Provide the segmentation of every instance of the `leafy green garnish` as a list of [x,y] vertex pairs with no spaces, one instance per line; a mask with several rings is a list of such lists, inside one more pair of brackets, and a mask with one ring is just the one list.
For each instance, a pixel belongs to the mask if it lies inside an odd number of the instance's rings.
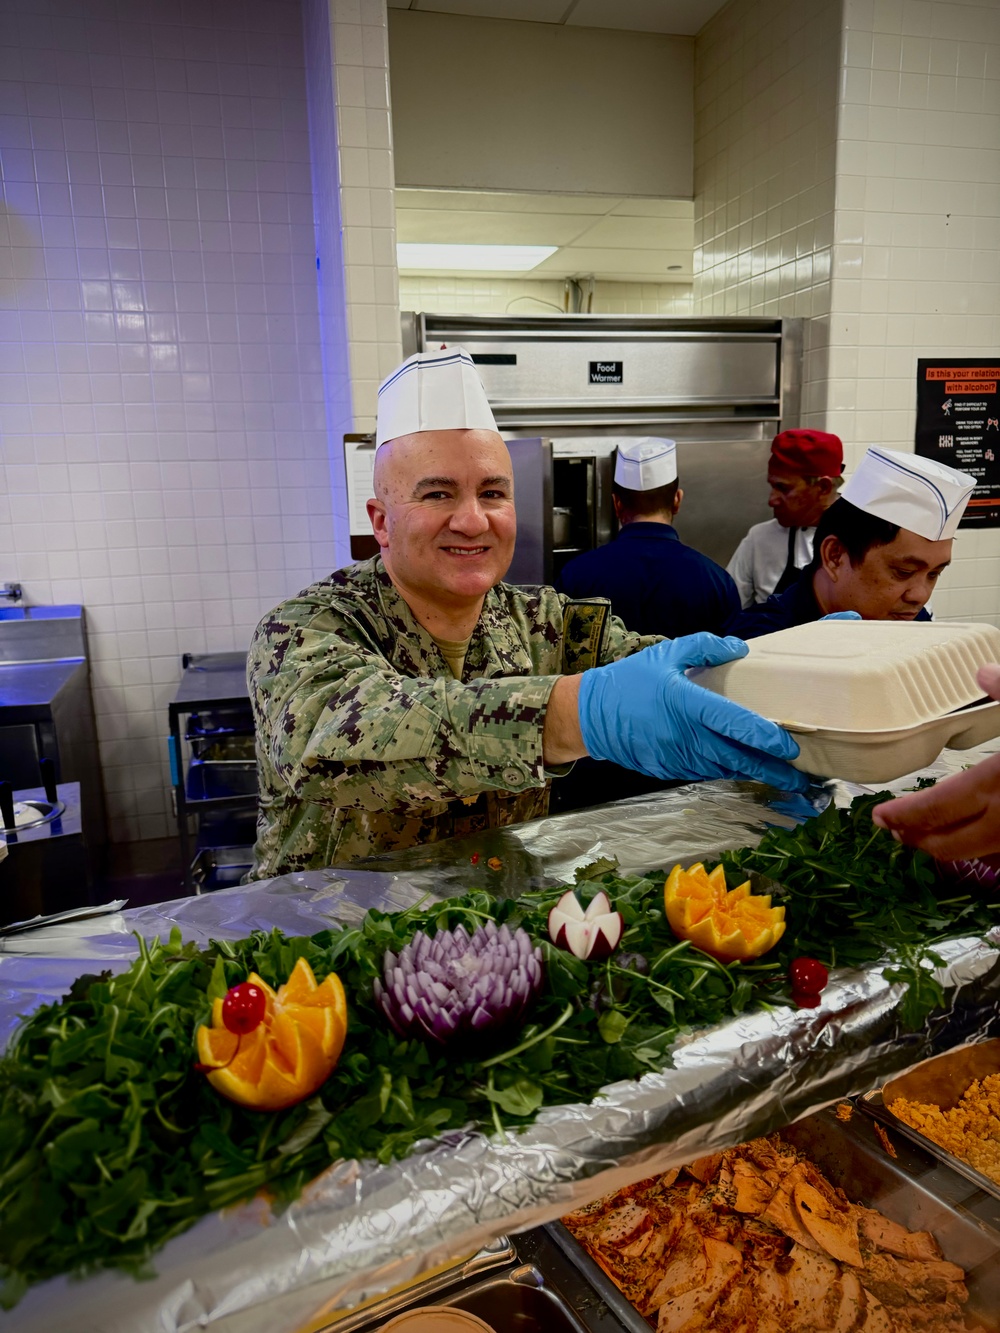
[[886,979],[908,985],[900,1012],[904,1025],[915,1031],[944,997],[926,964],[942,964],[933,947],[948,937],[983,936],[998,922],[998,903],[938,881],[933,859],[922,851],[904,846],[870,821],[873,806],[892,797],[890,792],[855,798],[848,811],[831,806],[820,815],[791,830],[770,828],[757,847],[722,853],[728,881],[735,884],[754,871],[778,883],[775,901],[786,906],[786,932],[778,948],[767,956],[783,964],[800,955],[814,957],[832,966],[860,967],[887,960]]
[[[359,928],[333,928],[304,939],[262,932],[200,950],[174,932],[166,944],[139,942],[139,957],[124,973],[81,976],[61,1002],[41,1007],[26,1020],[0,1063],[0,1305],[13,1306],[29,1284],[59,1273],[117,1267],[142,1275],[156,1249],[208,1212],[266,1191],[280,1208],[334,1160],[372,1157],[384,1163],[413,1151],[421,1141],[473,1123],[503,1131],[530,1123],[542,1105],[591,1100],[605,1085],[668,1067],[679,1035],[755,1007],[784,1001],[787,961],[802,953],[849,966],[889,959],[886,978],[906,984],[902,1020],[915,1027],[944,997],[928,966],[940,963],[933,947],[946,936],[983,935],[997,920],[997,906],[937,884],[930,858],[902,847],[870,822],[871,797],[845,811],[829,810],[796,830],[770,830],[758,846],[724,854],[727,879],[736,884],[754,870],[778,882],[775,892],[786,908],[787,931],[778,948],[756,963],[723,965],[673,936],[663,910],[663,871],[627,877],[605,863],[577,876],[576,890],[584,904],[603,889],[624,917],[620,949],[605,961],[581,961],[548,941],[547,917],[566,885],[503,900],[478,891],[393,914],[370,910]],[[195,1032],[210,1017],[211,1001],[255,971],[277,988],[302,956],[319,979],[336,970],[350,1001],[347,1045],[330,1080],[308,1101],[277,1114],[250,1112],[221,1098],[195,1067]],[[416,931],[475,927],[486,919],[523,927],[540,943],[546,966],[545,986],[524,1025],[462,1049],[399,1040],[374,1004],[371,987],[387,949],[397,952]]]
[[[651,977],[627,982],[636,993],[597,1013],[585,1000],[614,964],[583,964],[547,941],[547,914],[563,889],[528,896],[516,903],[479,892],[389,915],[372,909],[360,928],[328,930],[308,938],[287,938],[277,931],[197,949],[174,932],[166,944],[140,942],[140,956],[124,973],[81,977],[61,1003],[41,1007],[26,1020],[0,1063],[0,1300],[12,1304],[27,1284],[64,1271],[84,1273],[105,1265],[146,1273],[150,1254],[205,1213],[268,1190],[278,1205],[296,1196],[306,1182],[339,1158],[375,1158],[383,1163],[410,1152],[420,1140],[474,1123],[499,1127],[530,1123],[541,1105],[590,1099],[606,1084],[668,1066],[673,1041],[682,1029],[729,1016],[741,984],[724,968],[673,939],[663,915],[662,882],[635,877],[612,882],[631,945],[650,952]],[[468,1049],[445,1049],[397,1038],[373,1003],[371,985],[387,949],[399,950],[418,929],[469,928],[487,919],[525,925],[540,942],[546,959],[546,985],[525,1026]],[[349,1039],[336,1071],[307,1103],[275,1114],[250,1112],[219,1097],[195,1066],[194,1035],[199,1024],[210,1021],[211,1001],[255,970],[274,988],[288,977],[298,956],[306,957],[318,978],[337,970],[349,998]],[[596,894],[600,885],[587,883],[583,896]]]
[[574,874],[575,884],[580,884],[597,879],[610,872],[614,872],[618,866],[618,862],[616,858],[601,857],[596,860],[578,868]]

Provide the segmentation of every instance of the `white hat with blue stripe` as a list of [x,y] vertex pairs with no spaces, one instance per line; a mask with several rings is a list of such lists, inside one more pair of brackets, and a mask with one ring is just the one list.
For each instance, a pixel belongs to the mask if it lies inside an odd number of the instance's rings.
[[676,442],[670,439],[653,437],[641,437],[619,441],[615,465],[614,480],[622,488],[635,491],[647,491],[668,485],[678,479]]
[[951,539],[955,534],[976,483],[973,476],[918,455],[870,447],[841,492],[842,498],[868,513],[932,541]]
[[435,352],[421,352],[410,357],[381,383],[378,392],[376,447],[399,437],[420,432],[455,429],[484,429],[496,432],[496,423],[480,378],[469,353],[461,348],[448,348]]

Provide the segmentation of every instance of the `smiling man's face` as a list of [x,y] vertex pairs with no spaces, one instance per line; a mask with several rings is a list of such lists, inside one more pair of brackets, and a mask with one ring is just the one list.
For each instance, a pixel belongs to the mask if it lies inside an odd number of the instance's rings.
[[419,615],[415,602],[448,610],[473,609],[504,576],[512,561],[516,532],[511,459],[503,439],[493,431],[479,429],[430,431],[398,438],[380,447],[375,458],[375,499],[368,501],[368,511],[384,562],[395,585]]

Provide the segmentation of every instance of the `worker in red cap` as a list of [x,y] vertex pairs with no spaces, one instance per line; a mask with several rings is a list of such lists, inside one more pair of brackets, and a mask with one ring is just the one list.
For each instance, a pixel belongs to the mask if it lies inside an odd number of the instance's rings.
[[843,470],[843,443],[837,435],[813,429],[790,429],[777,434],[772,443],[767,475],[770,492],[768,502],[774,517],[752,527],[741,541],[727,568],[736,583],[743,609],[765,601],[770,594],[784,592],[811,561],[816,527],[823,513],[837,497]]

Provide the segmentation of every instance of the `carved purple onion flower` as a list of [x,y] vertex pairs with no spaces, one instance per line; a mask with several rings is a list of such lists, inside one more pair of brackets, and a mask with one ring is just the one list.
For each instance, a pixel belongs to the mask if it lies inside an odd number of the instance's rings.
[[976,858],[949,861],[943,860],[935,861],[939,878],[947,883],[974,891],[993,892],[1000,881],[1000,869],[989,862]]
[[512,932],[504,925],[498,928],[491,920],[470,935],[460,924],[454,931],[444,930],[430,936],[419,930],[398,955],[387,950],[383,964],[384,981],[374,980],[374,998],[399,1037],[431,1038],[442,1045],[462,1036],[487,1033],[517,1022],[541,988],[543,972],[541,952],[521,927]]

